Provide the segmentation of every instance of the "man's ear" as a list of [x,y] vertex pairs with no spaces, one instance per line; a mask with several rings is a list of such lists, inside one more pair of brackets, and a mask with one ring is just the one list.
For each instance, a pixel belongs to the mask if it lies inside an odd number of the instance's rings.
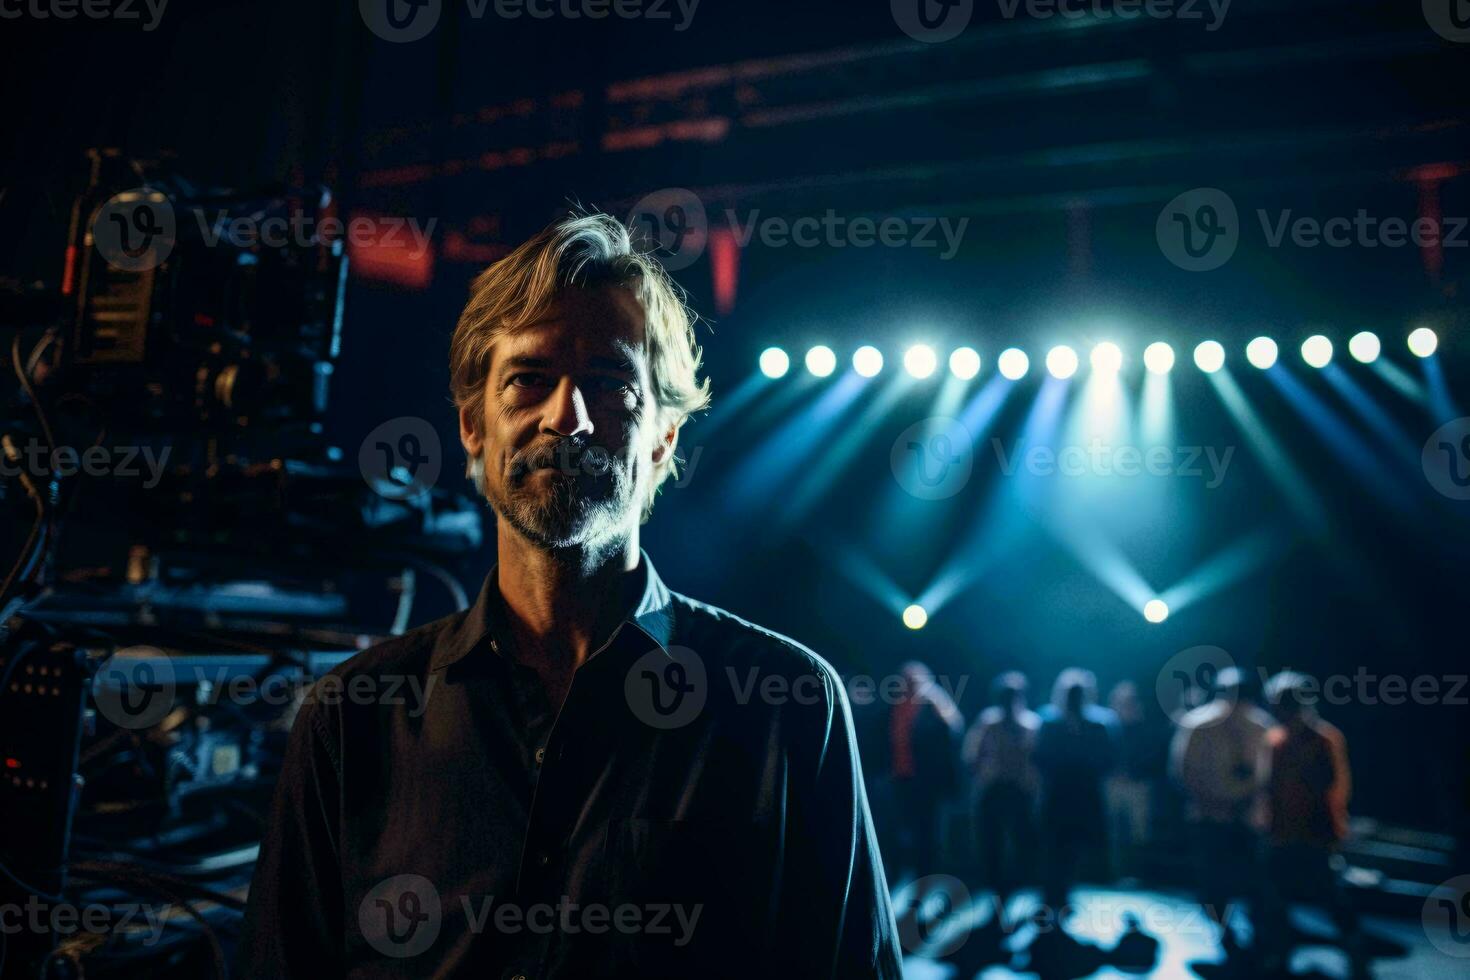
[[675,451],[678,439],[679,428],[677,424],[669,427],[660,437],[654,448],[652,458],[655,465],[662,465],[666,458],[671,458]]
[[478,421],[468,407],[462,407],[459,412],[460,441],[469,457],[474,458],[479,457],[483,448],[483,439]]

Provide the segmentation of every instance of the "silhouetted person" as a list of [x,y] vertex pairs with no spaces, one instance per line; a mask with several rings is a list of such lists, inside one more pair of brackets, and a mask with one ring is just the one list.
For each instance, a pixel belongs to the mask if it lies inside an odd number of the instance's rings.
[[1103,782],[1115,763],[1116,715],[1096,704],[1096,680],[1092,672],[1071,667],[1060,674],[1053,688],[1053,703],[1042,710],[1034,761],[1041,776],[1040,817],[1042,848],[1046,856],[1045,901],[1054,911],[1062,908],[1084,861],[1096,864],[1106,842],[1106,818],[1103,799]]
[[1167,750],[1167,736],[1146,716],[1135,683],[1123,680],[1113,688],[1108,699],[1110,708],[1118,718],[1118,749],[1117,766],[1105,786],[1112,851],[1112,869],[1115,874],[1137,874],[1137,855],[1150,839],[1154,786],[1162,774]]
[[900,669],[903,685],[889,715],[890,777],[892,789],[893,816],[900,823],[894,830],[900,849],[895,858],[895,877],[909,872],[920,878],[941,872],[939,851],[941,814],[946,803],[954,796],[958,778],[957,743],[963,728],[963,720],[952,698],[936,681],[929,667],[913,660]]
[[1033,879],[1036,848],[1036,797],[1039,780],[1033,758],[1041,722],[1039,716],[1027,708],[1027,681],[1021,673],[1013,671],[1001,675],[992,683],[992,705],[983,710],[967,734],[964,755],[972,780],[972,801],[979,859],[985,882],[1002,898]]
[[1207,914],[1219,925],[1227,958],[1237,955],[1240,949],[1227,916],[1231,901],[1241,897],[1251,901],[1253,914],[1260,914],[1260,834],[1264,824],[1264,793],[1269,765],[1268,735],[1274,723],[1244,690],[1244,674],[1232,666],[1221,670],[1216,678],[1214,699],[1181,716],[1171,752],[1171,770],[1186,794],[1200,900]]
[[1331,912],[1357,977],[1367,973],[1356,913],[1340,885],[1334,865],[1339,844],[1347,835],[1351,777],[1344,734],[1317,714],[1314,705],[1316,684],[1307,676],[1286,670],[1269,679],[1266,694],[1279,724],[1270,734],[1269,823],[1268,865],[1273,903],[1267,934],[1274,956],[1286,955],[1286,903],[1293,899],[1321,906]]

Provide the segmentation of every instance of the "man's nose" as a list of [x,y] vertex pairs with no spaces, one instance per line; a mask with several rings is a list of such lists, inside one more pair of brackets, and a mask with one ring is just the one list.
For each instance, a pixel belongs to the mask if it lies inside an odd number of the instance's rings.
[[583,393],[570,378],[564,377],[560,381],[546,403],[540,429],[545,434],[566,437],[580,435],[592,435],[593,427]]

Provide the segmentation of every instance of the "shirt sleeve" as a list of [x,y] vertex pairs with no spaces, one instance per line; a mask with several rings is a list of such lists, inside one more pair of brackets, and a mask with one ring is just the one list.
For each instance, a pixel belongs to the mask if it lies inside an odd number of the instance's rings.
[[779,921],[784,932],[780,946],[793,961],[782,965],[782,974],[815,978],[902,978],[895,922],[861,772],[851,716],[845,693],[829,667],[822,672],[825,693],[819,704],[804,706],[796,742],[790,750],[792,760],[786,845],[788,860],[783,874]]
[[339,761],[320,706],[307,698],[293,725],[274,798],[268,830],[263,840],[249,891],[235,974],[245,978],[322,978],[341,975],[329,965],[342,963],[342,896],[337,844],[340,773]]

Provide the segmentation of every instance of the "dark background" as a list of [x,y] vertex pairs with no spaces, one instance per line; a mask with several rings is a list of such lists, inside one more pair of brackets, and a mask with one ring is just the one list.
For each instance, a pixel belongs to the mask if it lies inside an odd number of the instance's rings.
[[[85,181],[84,149],[112,145],[138,157],[172,156],[178,170],[207,185],[329,184],[344,212],[435,219],[433,267],[415,284],[356,261],[330,430],[351,459],[364,434],[393,416],[423,416],[439,428],[450,482],[461,465],[447,391],[446,344],[473,274],[575,201],[622,215],[644,193],[671,186],[694,190],[711,214],[940,216],[971,219],[959,254],[944,262],[936,249],[745,248],[731,306],[718,309],[709,254],[676,276],[706,320],[699,326],[717,409],[684,430],[685,457],[701,450],[687,485],[667,489],[643,540],[669,585],[800,639],[849,673],[887,674],[915,656],[966,686],[959,705],[970,718],[997,670],[1020,666],[1042,694],[1059,668],[1074,663],[1152,691],[1160,666],[1180,649],[1214,643],[1244,666],[1447,677],[1465,674],[1467,505],[1434,494],[1417,466],[1421,444],[1444,421],[1346,358],[1346,338],[1364,328],[1383,337],[1385,358],[1422,380],[1403,339],[1415,325],[1435,327],[1448,389],[1463,398],[1470,350],[1464,331],[1465,248],[1266,248],[1255,213],[1331,216],[1469,215],[1466,79],[1470,51],[1431,32],[1417,2],[1234,2],[1219,30],[1176,20],[1008,20],[982,2],[964,36],[938,45],[910,40],[881,0],[811,4],[703,1],[683,33],[669,21],[476,20],[447,0],[439,27],[422,41],[390,45],[366,30],[355,3],[172,2],[154,31],[119,22],[8,20],[1,25],[7,151],[0,214],[0,269],[21,283],[58,277],[70,203]],[[1259,532],[1272,544],[1270,561],[1154,627],[1019,511],[1001,511],[1016,544],[983,566],[971,530],[1005,482],[985,439],[1014,440],[1038,389],[1044,350],[1065,341],[1085,352],[1103,337],[1123,345],[1135,398],[1143,345],[1164,338],[1180,353],[1172,379],[1177,443],[1237,447],[1224,485],[1141,477],[1146,495],[1114,494],[1098,520],[1150,584],[1161,590],[1232,543]],[[861,342],[881,347],[891,372],[907,342],[977,346],[987,381],[1003,346],[1027,349],[1033,365],[975,451],[975,474],[961,494],[933,503],[896,495],[888,451],[899,432],[928,414],[938,383],[919,384],[875,423],[818,505],[795,521],[783,519],[789,490],[823,461],[824,439],[752,497],[733,478],[823,387],[781,401],[777,381],[734,419],[720,417],[721,398],[747,380],[763,347],[830,343],[843,362]],[[1457,705],[1340,705],[1323,711],[1349,735],[1357,786],[1355,812],[1446,830],[1466,812],[1464,702]],[[1230,264],[1212,273],[1186,273],[1164,260],[1153,235],[1160,207],[1177,193],[1201,185],[1227,190],[1242,211],[1243,243]],[[1319,498],[1328,534],[1308,534],[1188,353],[1206,337],[1223,341],[1244,394]],[[1264,332],[1281,342],[1283,364],[1372,455],[1366,463],[1327,438],[1242,359],[1244,342]],[[857,575],[856,552],[911,598],[974,547],[975,581],[912,633]],[[1303,366],[1295,349],[1314,331],[1333,338],[1341,366],[1407,436],[1397,453],[1375,440],[1321,375]],[[490,544],[461,570],[471,587],[494,560]],[[415,619],[445,612],[426,600]]]

